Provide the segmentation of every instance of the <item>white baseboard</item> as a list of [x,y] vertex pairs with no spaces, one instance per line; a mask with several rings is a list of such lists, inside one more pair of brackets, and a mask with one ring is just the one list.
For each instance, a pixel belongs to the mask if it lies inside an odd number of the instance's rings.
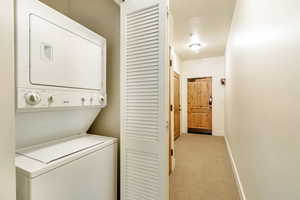
[[215,136],[224,136],[224,131],[213,131],[212,135]]
[[225,135],[225,140],[227,148],[230,158],[233,171],[235,180],[237,185],[240,197],[241,200],[247,200],[245,194],[243,186],[239,175],[235,161],[233,157],[233,156],[232,152],[231,147],[228,140],[226,136]]

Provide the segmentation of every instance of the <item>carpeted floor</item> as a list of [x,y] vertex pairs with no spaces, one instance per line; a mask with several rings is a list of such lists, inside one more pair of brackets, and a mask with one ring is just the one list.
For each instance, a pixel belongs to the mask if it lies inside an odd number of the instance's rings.
[[174,173],[170,177],[170,200],[239,200],[239,197],[236,184],[235,183],[228,153],[226,147],[224,137],[218,137],[203,135],[188,134],[177,139],[175,143],[175,153],[176,165]]

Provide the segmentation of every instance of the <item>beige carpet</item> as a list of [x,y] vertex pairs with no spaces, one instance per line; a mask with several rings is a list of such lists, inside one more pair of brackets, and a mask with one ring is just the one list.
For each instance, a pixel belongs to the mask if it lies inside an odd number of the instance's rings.
[[234,179],[229,156],[226,147],[224,137],[216,137],[212,136],[188,134],[177,139],[175,143],[175,151],[176,167],[174,172],[170,178],[170,200],[239,200],[239,197]]

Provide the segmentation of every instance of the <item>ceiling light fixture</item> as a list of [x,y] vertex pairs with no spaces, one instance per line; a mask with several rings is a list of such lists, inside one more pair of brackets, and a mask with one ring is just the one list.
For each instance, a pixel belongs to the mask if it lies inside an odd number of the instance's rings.
[[193,33],[190,35],[190,39],[189,48],[197,53],[199,53],[200,50],[202,45],[201,45],[200,41],[198,37],[195,33]]

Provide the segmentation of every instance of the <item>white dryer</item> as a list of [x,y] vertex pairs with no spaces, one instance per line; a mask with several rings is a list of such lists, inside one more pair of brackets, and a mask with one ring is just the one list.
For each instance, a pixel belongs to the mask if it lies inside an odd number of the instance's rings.
[[82,135],[68,138],[40,145],[18,150],[16,159],[17,171],[17,199],[20,200],[115,200],[117,197],[117,143],[116,139],[92,135]]
[[45,142],[86,132],[102,108],[106,106],[107,102],[106,85],[106,39],[37,0],[16,0],[16,85],[17,89],[16,108],[16,142],[17,148],[21,148]]

